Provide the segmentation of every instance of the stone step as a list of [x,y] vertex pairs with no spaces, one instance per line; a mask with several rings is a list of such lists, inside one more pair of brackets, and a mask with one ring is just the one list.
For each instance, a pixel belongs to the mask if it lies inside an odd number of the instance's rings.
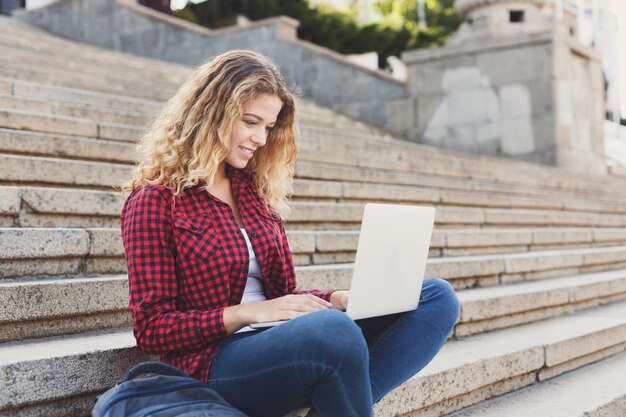
[[496,183],[450,180],[452,179],[421,176],[415,175],[420,185],[396,185],[391,181],[385,184],[347,180],[334,181],[320,170],[319,175],[327,179],[311,179],[308,168],[302,175],[308,178],[301,178],[300,169],[305,163],[307,156],[302,152],[300,162],[297,168],[292,201],[329,201],[350,203],[372,201],[396,203],[413,203],[479,207],[537,209],[550,210],[571,210],[584,212],[620,214],[625,212],[625,205],[621,203],[601,201],[598,197],[581,199],[553,192],[545,194],[529,190],[504,189]]
[[454,176],[461,178],[480,178],[489,180],[514,182],[540,186],[549,186],[555,188],[570,188],[574,190],[584,191],[589,188],[607,189],[610,184],[623,184],[623,180],[616,180],[606,176],[590,176],[562,170],[558,168],[534,164],[526,162],[471,154],[409,142],[388,136],[373,135],[365,138],[363,134],[344,130],[331,129],[321,126],[314,126],[302,124],[301,132],[316,139],[300,145],[304,151],[308,147],[326,154],[332,159],[338,155],[359,155],[365,161],[373,155],[384,155],[392,162],[403,165],[412,163],[418,169],[425,165],[425,168],[433,170],[431,174]]
[[[449,257],[428,259],[425,272],[426,277],[438,277],[447,279],[456,289],[480,287],[539,280],[546,278],[573,275],[595,271],[616,270],[626,266],[626,246],[614,246],[612,247],[573,249],[487,255]],[[353,263],[303,266],[297,268],[299,284],[302,288],[336,289],[349,287],[353,269]]]
[[0,128],[4,128],[82,136],[87,137],[107,139],[131,142],[136,142],[145,132],[145,128],[136,126],[105,122],[97,122],[86,119],[41,113],[0,108]]
[[[5,205],[0,204],[0,227],[7,227],[15,223],[23,227],[118,227],[123,200],[121,193],[108,191],[29,186],[15,187],[0,186],[0,201],[5,200]],[[580,227],[619,228],[626,227],[626,216],[566,211],[481,208],[469,207],[465,208],[438,206],[435,222],[438,228],[545,228]],[[51,181],[44,176],[58,170],[59,179],[52,180],[71,182],[81,186],[88,186],[92,183],[102,183],[97,174],[108,175],[109,187],[118,185],[128,178],[128,166],[79,161],[66,165],[57,166],[51,158],[31,158],[0,155],[0,177],[5,182],[24,182],[8,166],[15,168],[20,164],[31,164],[31,181]],[[287,218],[287,227],[293,230],[329,229],[334,230],[354,230],[360,228],[364,204],[315,202],[291,202],[292,212]],[[79,174],[90,175],[83,178]],[[19,211],[21,205],[26,207]]]
[[[122,326],[131,324],[128,309],[128,289],[127,278],[124,274],[95,276],[83,275],[74,275],[67,277],[0,281],[0,342],[4,342],[69,334]],[[495,287],[461,290],[457,293],[462,306],[460,318],[453,335],[460,337],[523,324],[617,301],[626,298],[626,269],[578,275]]]
[[[59,114],[89,114],[100,118],[105,121],[114,121],[109,113],[120,114],[120,108],[107,106],[111,99],[99,97],[104,93],[88,90],[89,85],[78,89],[74,88],[75,94],[69,94],[66,87],[56,86],[33,82],[3,78],[3,83],[14,84],[13,88],[5,88],[5,95],[13,94],[16,99],[38,100],[47,98],[65,106],[55,111]],[[349,130],[353,132],[366,132],[369,136],[379,131],[378,135],[384,135],[385,133],[377,129],[335,113],[330,110],[322,108],[306,101],[300,101],[300,122],[304,125],[310,125],[323,126],[329,129]],[[128,100],[123,108],[129,107],[132,114],[125,117],[132,120],[131,124],[147,124],[163,105],[162,100],[149,100],[153,103],[147,107],[143,105],[134,105],[137,99],[114,94],[117,102]],[[82,109],[78,105],[82,103],[93,106],[95,101],[99,109]],[[51,91],[60,90],[62,95],[49,96]],[[129,123],[124,120],[119,123]]]
[[112,68],[99,62],[87,62],[79,56],[60,56],[29,50],[28,48],[7,46],[0,41],[0,64],[14,68],[21,68],[43,70],[48,74],[62,74],[67,73],[90,74],[95,83],[115,83],[126,86],[133,90],[149,89],[154,91],[161,89],[173,94],[178,86],[184,80],[170,81],[165,77],[160,77],[144,72]]
[[[318,160],[326,161],[334,158],[336,159],[338,154],[345,154],[345,152],[337,152],[337,148],[332,151],[327,151],[326,154],[313,154],[309,155],[309,159]],[[462,177],[468,175],[467,171],[469,168],[467,160],[471,161],[476,166],[472,169],[476,172],[476,167],[480,161],[478,160],[474,161],[472,160],[477,158],[466,155],[462,155],[465,161],[465,167],[461,166],[462,170],[458,175]],[[386,155],[392,152],[392,156],[396,152],[400,152],[400,150],[392,150],[390,145],[388,141],[384,141],[378,140],[376,145],[386,147],[381,150],[378,154]],[[490,178],[493,178],[494,174],[494,169],[483,169],[482,172],[471,174],[478,177],[486,175]],[[342,133],[331,130],[329,131],[334,134],[330,135],[330,137],[325,139],[327,142],[330,140],[333,146],[337,147],[337,133]],[[450,175],[450,169],[455,167],[458,164],[449,164],[451,155],[443,155],[443,157],[448,159],[447,163],[445,164],[446,170],[441,172],[447,172],[449,173],[446,175]],[[417,167],[424,167],[428,168],[430,166],[438,167],[444,164],[420,164],[416,162],[412,162],[414,170]],[[411,146],[404,141],[393,141],[396,142],[403,142],[402,147],[403,145],[402,153],[406,154],[408,147],[410,151]],[[382,164],[387,164],[386,161],[378,159],[373,162],[375,166]],[[539,183],[544,185],[546,178],[550,178],[550,176],[544,176],[536,181]],[[353,145],[347,144],[342,145],[347,148],[346,149],[354,151]],[[519,179],[520,175],[518,173],[510,174],[511,178],[515,179],[515,178]],[[500,170],[498,175],[504,175],[512,170],[508,169],[505,171]],[[421,155],[420,158],[423,158],[424,149],[419,149],[420,153],[415,155]],[[311,141],[306,139],[303,143],[305,150],[306,148],[306,144]],[[598,187],[585,187],[584,190],[592,190]],[[534,173],[538,172],[537,171],[537,166],[532,167]],[[401,162],[408,163],[405,155],[404,160],[398,161]],[[437,168],[435,173],[440,173],[441,168]],[[393,169],[402,169],[402,163],[400,166]],[[368,143],[368,151],[371,155],[370,147]],[[307,126],[306,122],[304,120],[302,125]],[[529,190],[525,189],[526,190],[519,190],[522,192],[526,192]],[[499,189],[509,189],[503,186]],[[554,172],[550,172],[551,176],[553,176]],[[526,179],[529,176],[521,176]],[[130,137],[132,138],[136,138],[136,135]],[[397,160],[393,161],[398,165]],[[432,159],[432,155],[427,156]],[[313,138],[314,141],[319,138]],[[504,162],[500,161],[498,162],[501,164]],[[317,129],[316,131],[319,132],[321,130]],[[615,194],[614,190],[611,195]],[[307,131],[308,128],[303,130]],[[316,134],[320,136],[320,133]],[[362,141],[360,137],[358,139]],[[373,163],[368,163],[371,165]],[[502,179],[500,177],[500,182]],[[454,172],[451,173],[454,175]],[[503,171],[505,174],[502,174]],[[424,148],[423,146],[420,147]]]
[[119,227],[119,215],[123,202],[121,193],[91,190],[75,190],[47,187],[0,187],[0,223],[5,227],[15,226],[26,227]]
[[[0,263],[0,271],[3,277],[14,277],[92,273],[125,272],[125,264],[118,229],[34,229],[21,227],[0,229],[0,235],[9,247],[0,256],[7,261]],[[616,269],[626,266],[626,245],[529,251],[513,253],[503,252],[486,255],[431,257],[426,265],[426,276],[437,276],[447,279],[457,288],[467,288],[541,279],[593,271]],[[339,262],[354,259],[354,252],[322,252],[340,246],[354,244],[355,236],[314,234],[289,231],[289,237],[294,244],[294,261],[298,266],[299,283],[305,288],[344,288],[349,286],[353,264]],[[50,203],[45,194],[36,193],[39,190],[25,190],[25,199],[39,203],[43,206]],[[105,209],[111,206],[111,202],[96,194],[90,197]],[[79,215],[81,208],[68,199],[66,210],[74,209],[74,213]],[[538,232],[536,236],[551,239],[559,235]],[[444,232],[452,240],[461,234]],[[434,238],[442,242],[441,233]],[[318,250],[316,246],[321,244],[322,250]],[[320,264],[311,264],[317,259]]]
[[[626,303],[622,302],[576,313],[568,317],[562,317],[456,340],[449,341],[435,359],[421,372],[384,398],[376,407],[376,416],[398,416],[408,413],[422,415],[439,416],[480,401],[531,384],[537,380],[543,381],[584,365],[623,351],[626,347]],[[18,343],[7,343],[0,346],[0,396],[0,413],[8,415],[20,407],[20,416],[46,415],[53,417],[70,410],[73,416],[87,415],[92,406],[95,395],[111,387],[130,366],[149,357],[136,349],[132,334],[127,330],[90,333]]]
[[[465,181],[457,185],[454,181],[439,180],[431,186],[387,185],[346,181],[325,181],[297,178],[294,185],[293,201],[322,200],[342,202],[366,202],[414,203],[459,206],[569,210],[594,212],[622,213],[626,212],[626,206],[622,204],[611,204],[588,200],[578,200],[570,197],[548,196],[544,197],[524,195],[514,195],[480,190],[470,191],[452,188],[457,187],[467,188],[469,182]],[[67,158],[91,161],[122,163],[132,163],[136,154],[136,145],[132,143],[69,135],[24,131],[0,128],[0,152],[22,155],[18,158],[17,169],[11,172],[11,182],[47,183],[51,179],[48,175],[38,176],[32,171],[20,168],[24,155],[62,158],[57,160],[60,170],[76,169],[75,161],[67,162]],[[107,187],[107,175],[101,184],[92,184],[98,187]],[[46,160],[49,167],[53,160]],[[76,185],[70,181],[69,186]],[[58,177],[55,183],[60,183]]]
[[[452,181],[437,177],[425,187],[425,176],[412,175],[400,177],[395,175],[382,178],[389,183],[404,182],[404,185],[384,185],[352,182],[356,179],[374,181],[381,180],[382,170],[364,177],[362,169],[335,166],[331,169],[341,181],[326,181],[322,184],[310,179],[298,179],[294,199],[332,199],[336,201],[382,201],[509,208],[560,209],[596,212],[623,213],[625,205],[553,196],[543,197],[519,196],[480,190],[467,191],[461,190],[437,190],[430,187],[466,187],[471,184],[467,181],[456,184]],[[96,157],[100,160],[124,162],[131,162],[135,154],[135,144],[120,144],[113,140],[102,141],[71,135],[25,133],[14,129],[0,129],[0,149],[10,152],[67,157],[68,156],[89,159]],[[107,136],[122,139],[126,136],[141,135],[138,130],[119,125],[99,125],[81,120],[81,125],[75,125],[73,121],[57,120],[50,128],[50,118],[41,116],[36,119],[41,125],[39,130],[55,130],[67,133]],[[13,156],[4,156],[7,166],[12,162],[17,164],[8,177],[0,180],[7,182],[48,183],[51,179],[56,184],[64,184],[63,177],[50,177],[25,168],[23,156],[19,156],[16,161],[9,161]],[[310,169],[315,169],[315,176],[333,179],[328,174],[329,169],[320,169],[319,165],[300,161],[297,166],[297,177],[311,177]],[[46,159],[45,166],[60,165],[54,169],[68,172],[85,169],[84,165],[64,159]],[[98,176],[103,182],[90,184],[99,187],[110,187],[110,177],[117,178],[119,167],[113,166],[111,175]],[[418,185],[407,185],[413,178],[419,178]],[[38,165],[38,159],[27,162]],[[24,120],[12,118],[17,124]],[[76,185],[71,179],[67,184]],[[107,168],[102,166],[100,171]]]
[[170,76],[172,81],[179,80],[187,75],[189,71],[188,67],[170,62],[152,59],[77,42],[60,37],[30,25],[25,25],[14,19],[4,17],[0,24],[0,43],[4,45],[48,53],[54,56],[67,56],[77,58],[118,69],[122,71],[140,71],[166,78]]
[[90,76],[88,72],[74,72],[56,69],[50,70],[28,66],[23,66],[16,62],[0,61],[0,77],[6,78],[60,86],[74,88],[84,88],[109,94],[125,95],[129,97],[144,99],[163,101],[170,97],[172,92],[153,90],[148,88],[140,89],[135,87],[131,84],[118,82],[101,78],[94,78]]
[[87,119],[98,122],[107,122],[117,124],[122,124],[133,125],[142,127],[148,124],[152,118],[142,113],[117,110],[98,106],[59,102],[41,98],[22,97],[8,94],[0,94],[0,108],[8,108],[14,110],[25,111],[72,117],[83,119]]
[[3,243],[4,250],[0,256],[0,277],[6,278],[13,277],[54,276],[82,273],[90,274],[97,273],[126,272],[126,266],[121,236],[119,229],[107,228],[79,229],[57,228],[53,229],[23,228],[0,228],[0,239]]
[[[65,159],[89,161],[109,162],[127,164],[131,164],[137,156],[136,149],[137,145],[133,143],[114,140],[67,135],[52,133],[34,132],[11,129],[0,128],[0,153],[11,154],[33,157],[61,158],[60,164],[66,163]],[[30,173],[23,173],[25,178],[29,178]],[[13,174],[19,176],[21,170]]]
[[[124,253],[119,228],[42,228],[10,227],[0,229],[0,238],[5,244],[0,259],[6,261],[0,265],[0,275],[6,277],[18,277],[44,275],[58,275],[77,272],[96,273],[126,272]],[[569,229],[529,229],[520,231],[508,229],[439,229],[434,231],[430,247],[429,259],[501,254],[510,253],[532,253],[550,250],[561,250],[577,248],[592,248],[621,246],[626,244],[626,229],[599,229],[573,228]],[[354,262],[358,239],[358,231],[316,231],[286,230],[295,266],[321,265]]]
[[[457,179],[417,172],[405,172],[388,169],[345,164],[330,163],[317,155],[302,152],[296,163],[296,168],[299,178],[332,181],[342,181],[360,183],[371,183],[394,187],[403,186],[416,186],[438,188],[453,188],[469,193],[476,191],[514,195],[522,202],[525,196],[529,204],[540,204],[535,197],[551,199],[547,204],[559,197],[574,198],[566,204],[574,208],[581,207],[595,207],[601,209],[606,206],[606,210],[621,210],[623,197],[616,193],[594,193],[541,188],[533,188],[529,186],[520,184],[510,184],[499,181],[483,180]],[[588,199],[599,200],[603,204],[586,203]],[[564,204],[557,201],[555,204]],[[355,193],[359,193],[358,187]]]
[[[441,227],[583,227],[621,227],[626,226],[626,218],[620,215],[587,213],[583,212],[550,210],[499,209],[466,207],[461,208],[453,207],[440,207],[434,204],[437,208],[435,223]],[[292,202],[290,206],[292,210],[287,220],[291,228],[296,229],[318,228],[326,225],[335,227],[339,225],[344,229],[360,227],[364,205],[359,203],[296,202]]]
[[585,365],[622,352],[626,349],[626,302],[621,302],[617,304],[576,313],[568,317],[563,317],[484,334],[449,342],[428,366],[420,373],[392,392],[375,407],[381,416],[398,416],[413,412],[422,416],[439,416],[528,385],[538,381],[544,381]]
[[119,186],[130,178],[132,166],[109,163],[72,160],[53,158],[0,154],[0,183],[9,184],[25,183],[30,184],[69,185],[73,186],[110,189]]
[[[325,139],[317,137],[312,138],[302,142],[304,149],[306,149],[307,145],[312,139],[314,143],[320,142],[323,143],[330,142],[332,147],[343,146],[344,148],[342,152],[338,152],[338,149],[327,149],[324,154],[315,153],[308,155],[309,159],[325,161],[337,159],[338,155],[342,155],[339,160],[345,162],[345,151],[350,149],[351,153],[359,150],[354,148],[348,142],[340,146],[337,141],[337,131],[330,130],[331,135],[327,134]],[[408,169],[407,168],[415,169],[420,166],[422,170],[431,166],[435,167],[437,169],[433,173],[440,174],[445,171],[449,175],[455,175],[450,170],[459,164],[450,164],[448,159],[446,166],[446,170],[442,172],[440,166],[443,164],[421,164],[415,161],[407,160],[405,155],[404,160],[399,160],[396,158],[392,158],[392,162],[395,164],[394,169]],[[376,160],[367,162],[371,165],[374,164],[374,167],[379,166],[381,164],[387,167],[388,163],[380,159],[380,155],[395,155],[396,153],[399,155],[406,154],[407,150],[407,142],[404,142],[402,150],[398,149],[396,150],[392,149],[389,143],[378,141],[377,147],[383,147],[376,153],[378,156]],[[457,175],[463,176],[468,176],[467,170],[471,166],[467,166],[467,161],[465,161],[465,167],[462,163],[458,168],[463,170]],[[494,177],[494,169],[483,169],[481,175],[487,175],[489,179]],[[368,144],[366,155],[371,155],[372,150],[370,148],[372,144]],[[512,173],[511,178],[517,179],[520,177],[517,173]],[[500,177],[510,171],[510,170],[498,172]],[[539,178],[538,182],[543,184],[545,182],[545,178]],[[315,129],[316,135],[321,136],[320,129]],[[419,155],[421,160],[423,157],[423,150],[421,149]],[[472,158],[464,155],[465,160],[469,160],[472,161]],[[313,148],[319,147],[319,144],[315,144]],[[477,161],[474,161],[474,165],[478,166]],[[136,135],[131,135],[131,138],[136,138]],[[450,159],[449,154],[444,157]],[[538,168],[534,167],[534,171],[536,172]],[[476,166],[472,169],[476,172]],[[527,192],[527,188],[526,190],[520,190],[523,192]],[[303,122],[306,127],[306,121]],[[78,113],[77,109],[74,114]],[[308,127],[304,131],[308,131]],[[428,158],[432,158],[431,154]],[[503,178],[499,178],[500,182]],[[357,138],[362,141],[362,138]],[[475,173],[472,175],[479,175]]]
[[[485,191],[487,184],[472,184],[468,181],[461,181],[438,178],[426,182],[424,176],[419,176],[421,182],[430,185],[387,185],[360,182],[299,179],[299,170],[296,175],[293,200],[329,200],[341,202],[353,202],[374,201],[399,203],[406,202],[413,203],[507,208],[562,209],[596,212],[623,213],[626,209],[624,204],[611,204],[588,199],[583,200],[551,194],[546,196],[531,196],[528,191],[520,190],[518,195],[500,191]],[[79,136],[24,131],[0,128],[0,151],[11,153],[49,157],[132,163],[136,155],[136,147],[134,143],[83,137]],[[32,172],[25,172],[25,181],[32,181]],[[21,171],[17,169],[12,176],[14,182]],[[306,160],[307,154],[301,153],[300,158]],[[470,191],[466,191],[469,186],[477,189]],[[59,164],[64,164],[65,160],[59,160]]]
[[[530,164],[527,164],[529,168],[529,172],[531,172],[536,171],[536,167],[532,168],[534,167]],[[511,164],[511,162],[510,161],[504,162],[506,161],[502,161],[499,163],[504,164],[508,164],[509,168]],[[449,153],[445,155],[446,158],[450,158],[450,154]],[[497,172],[497,170],[490,170],[493,172]],[[405,141],[403,146],[407,145]],[[480,160],[484,162],[484,159],[482,159]],[[514,165],[516,164],[514,163],[513,163]],[[584,177],[579,177],[582,178]]]
[[578,369],[550,380],[533,384],[527,387],[492,399],[448,415],[447,417],[524,417],[528,416],[543,417],[617,417],[626,415],[626,386],[623,382],[626,374],[626,353],[620,353],[612,357]]
[[87,89],[67,87],[5,78],[0,78],[0,82],[11,87],[7,90],[5,86],[5,93],[20,97],[39,99],[62,102],[66,104],[70,104],[100,107],[128,112],[142,113],[146,116],[151,117],[155,116],[163,106],[163,102],[151,100],[135,98],[127,96],[103,93]]

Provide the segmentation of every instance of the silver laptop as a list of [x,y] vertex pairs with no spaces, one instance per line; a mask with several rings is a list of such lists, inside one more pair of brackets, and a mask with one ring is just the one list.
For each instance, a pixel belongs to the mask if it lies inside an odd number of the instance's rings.
[[[354,320],[414,310],[418,303],[425,271],[436,210],[432,207],[425,207],[369,203],[365,206],[350,289],[350,297],[346,313]],[[254,329],[261,329],[284,323],[285,321],[257,323],[249,325]]]

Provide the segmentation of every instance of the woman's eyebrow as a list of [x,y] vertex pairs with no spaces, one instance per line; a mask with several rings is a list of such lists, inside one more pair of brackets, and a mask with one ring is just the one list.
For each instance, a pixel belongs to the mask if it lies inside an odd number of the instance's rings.
[[[245,113],[242,115],[247,116],[251,116],[257,119],[259,120],[257,121],[263,122],[264,120],[263,118],[259,116],[252,113]],[[275,121],[273,122],[267,124],[274,124],[277,122]]]

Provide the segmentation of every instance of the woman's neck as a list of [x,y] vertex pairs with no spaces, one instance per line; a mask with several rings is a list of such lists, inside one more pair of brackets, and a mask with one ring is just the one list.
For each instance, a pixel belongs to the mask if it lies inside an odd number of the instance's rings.
[[226,164],[225,162],[221,162],[218,166],[214,179],[214,183],[218,183],[223,181],[227,179],[226,170]]

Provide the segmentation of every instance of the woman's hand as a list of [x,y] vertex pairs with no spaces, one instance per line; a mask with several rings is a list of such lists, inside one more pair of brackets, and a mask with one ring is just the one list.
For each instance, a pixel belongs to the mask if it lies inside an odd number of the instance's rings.
[[348,305],[349,297],[349,291],[343,290],[336,290],[331,295],[330,300],[334,308],[341,310],[346,310]]
[[252,323],[286,320],[292,319],[314,311],[330,309],[334,305],[318,297],[308,294],[290,294],[275,299],[232,306],[225,308],[223,318],[228,333],[232,333],[243,327]]

